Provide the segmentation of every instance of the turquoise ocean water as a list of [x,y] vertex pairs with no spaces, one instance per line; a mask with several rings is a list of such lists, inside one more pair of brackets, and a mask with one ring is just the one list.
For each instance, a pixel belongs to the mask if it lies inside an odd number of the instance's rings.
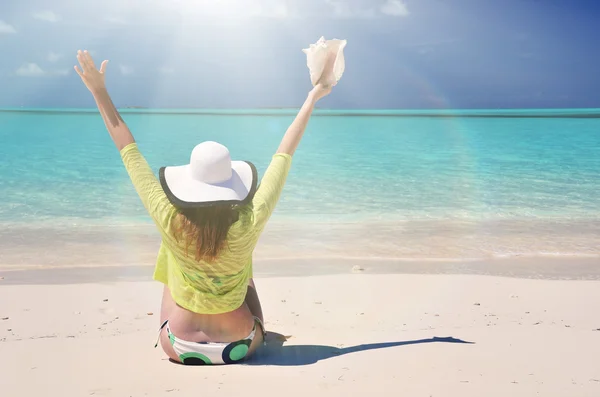
[[[483,246],[493,254],[555,252],[569,254],[598,254],[600,229],[600,110],[518,110],[510,111],[439,111],[435,112],[361,111],[316,111],[298,151],[282,198],[272,222],[285,230],[297,229],[307,239],[319,229],[322,235],[336,236],[343,247],[344,232],[352,239],[391,255],[412,255],[409,244],[421,246],[421,255],[436,256],[436,244],[442,252],[449,245],[463,244],[465,250]],[[97,111],[76,110],[6,110],[0,112],[0,225],[18,234],[30,228],[72,230],[89,226],[110,228],[150,224]],[[253,161],[262,174],[294,114],[293,110],[228,111],[170,110],[127,110],[122,113],[147,159],[156,172],[160,166],[185,164],[194,145],[204,140],[215,140],[228,146],[234,158]],[[398,251],[385,251],[385,235]],[[463,255],[465,251],[445,253]]]

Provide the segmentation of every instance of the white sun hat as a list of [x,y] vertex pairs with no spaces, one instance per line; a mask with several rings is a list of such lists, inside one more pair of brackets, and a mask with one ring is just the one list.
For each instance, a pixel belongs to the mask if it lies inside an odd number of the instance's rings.
[[255,167],[252,163],[245,161],[232,161],[229,150],[224,146],[216,142],[207,141],[197,145],[192,151],[189,165],[162,167],[159,173],[161,185],[172,204],[180,208],[192,208],[224,204],[233,205],[247,203],[254,195],[257,185],[257,172]]

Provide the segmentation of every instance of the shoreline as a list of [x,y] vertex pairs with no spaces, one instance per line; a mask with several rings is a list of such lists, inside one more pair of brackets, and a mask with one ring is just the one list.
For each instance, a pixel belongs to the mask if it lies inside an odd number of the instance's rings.
[[[509,221],[472,224],[463,222],[437,222],[326,224],[273,222],[267,226],[254,253],[255,269],[270,274],[287,275],[286,268],[293,269],[295,274],[301,269],[308,275],[318,271],[302,263],[317,263],[331,273],[345,273],[355,265],[383,269],[391,273],[407,271],[413,274],[418,267],[444,270],[466,268],[473,274],[483,269],[492,274],[505,274],[492,268],[508,269],[517,274],[530,274],[518,269],[517,262],[543,273],[549,268],[557,268],[550,273],[569,276],[569,267],[582,263],[595,263],[600,269],[600,222],[593,220],[570,222],[530,221],[517,222]],[[161,239],[153,224],[122,227],[78,227],[56,228],[9,227],[0,230],[0,272],[15,270],[114,266],[123,267],[154,266]],[[595,277],[598,272],[592,264],[576,272]],[[278,269],[278,263],[286,264]]]
[[[324,276],[365,275],[373,276],[388,275],[428,275],[479,276],[529,280],[582,280],[593,281],[600,280],[600,260],[596,257],[569,257],[565,258],[547,257],[520,257],[477,260],[438,260],[428,261],[409,259],[382,259],[330,258],[290,259],[258,259],[254,261],[254,277],[268,279],[284,277],[305,278]],[[0,265],[0,286],[17,285],[53,285],[109,283],[120,282],[151,282],[155,262],[149,264],[74,265],[68,266],[20,266]]]

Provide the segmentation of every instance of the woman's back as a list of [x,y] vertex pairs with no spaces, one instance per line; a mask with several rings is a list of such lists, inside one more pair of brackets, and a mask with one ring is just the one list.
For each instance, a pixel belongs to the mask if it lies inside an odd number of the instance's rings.
[[285,183],[291,164],[292,156],[282,153],[275,154],[259,186],[251,200],[237,209],[238,219],[229,229],[225,243],[214,261],[198,260],[194,244],[176,232],[181,221],[182,212],[173,205],[135,143],[125,147],[121,152],[122,159],[137,192],[161,234],[162,240],[154,273],[154,279],[168,286],[174,301],[180,306],[197,314],[220,314],[235,310],[243,303],[249,279],[252,277],[252,254],[260,236],[278,201]]

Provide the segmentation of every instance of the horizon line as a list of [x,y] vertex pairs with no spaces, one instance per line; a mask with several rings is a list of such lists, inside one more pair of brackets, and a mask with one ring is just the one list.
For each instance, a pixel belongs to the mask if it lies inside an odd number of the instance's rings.
[[[382,117],[444,117],[509,118],[600,118],[600,108],[517,108],[475,109],[359,109],[337,109],[315,108],[314,116],[349,117],[371,116]],[[299,108],[285,107],[237,108],[232,109],[224,108],[151,108],[132,106],[120,107],[119,111],[125,114],[176,115],[255,116],[292,116],[296,114]],[[87,114],[98,113],[97,108],[38,108],[13,107],[9,108],[0,108],[0,113],[22,113]]]

